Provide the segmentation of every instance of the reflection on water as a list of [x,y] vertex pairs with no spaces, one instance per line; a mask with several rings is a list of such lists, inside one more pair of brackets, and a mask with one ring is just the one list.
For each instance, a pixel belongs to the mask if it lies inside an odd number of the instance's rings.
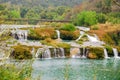
[[33,66],[33,70],[32,75],[33,78],[40,77],[40,80],[120,80],[120,59],[115,59],[111,58],[113,59],[96,60],[80,59],[58,59],[42,60],[38,60],[40,59],[35,60],[32,66]]

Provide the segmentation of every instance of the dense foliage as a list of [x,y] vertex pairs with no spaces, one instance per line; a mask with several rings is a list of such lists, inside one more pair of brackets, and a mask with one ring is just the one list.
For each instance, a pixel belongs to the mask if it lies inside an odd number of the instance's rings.
[[96,24],[97,24],[98,21],[97,18],[96,12],[90,11],[82,11],[84,12],[80,12],[77,16],[77,18],[75,18],[75,25],[84,26],[90,26]]
[[[31,0],[0,0],[0,18],[20,18],[35,19],[44,19],[61,20],[65,19],[66,13],[70,11],[71,7],[74,7],[72,6],[77,5],[83,1],[81,0],[66,0],[68,1],[64,0],[33,0],[35,1]],[[31,23],[36,23],[32,21],[33,22],[28,22]]]

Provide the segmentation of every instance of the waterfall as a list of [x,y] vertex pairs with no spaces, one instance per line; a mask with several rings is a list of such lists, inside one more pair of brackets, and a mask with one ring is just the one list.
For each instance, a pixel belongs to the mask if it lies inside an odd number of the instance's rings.
[[106,49],[104,47],[104,54],[105,58],[111,58],[107,56],[109,55],[108,54]]
[[42,57],[43,58],[51,59],[51,53],[49,48],[45,50]]
[[79,35],[78,39],[75,40],[78,41],[79,41],[84,34],[84,32],[82,31],[80,31],[80,37]]
[[56,52],[57,52],[56,48],[54,48],[54,57],[57,58],[57,56]]
[[25,39],[27,41],[28,32],[27,31],[24,33]]
[[85,55],[86,51],[85,50],[87,49],[83,48],[83,53],[82,58],[86,58],[86,53]]
[[34,57],[35,55],[35,48],[33,47],[31,51],[32,56]]
[[38,58],[44,58],[51,59],[51,53],[49,48],[45,49],[43,48],[39,48],[36,53],[35,57]]
[[94,42],[99,42],[99,40],[95,37],[88,35],[87,36],[89,40],[89,41]]
[[100,40],[98,36],[95,34],[94,33],[94,37],[98,40]]
[[41,54],[42,56],[43,48],[39,48],[36,53],[35,57],[38,58]]
[[118,55],[118,52],[116,48],[113,48],[114,58],[120,58]]
[[11,32],[13,37],[16,38],[21,41],[27,41],[28,31],[24,30],[15,30],[17,31],[13,30]]
[[60,31],[58,30],[56,30],[57,34],[57,38],[60,39]]
[[61,58],[65,58],[65,53],[63,48],[60,48],[60,50]]

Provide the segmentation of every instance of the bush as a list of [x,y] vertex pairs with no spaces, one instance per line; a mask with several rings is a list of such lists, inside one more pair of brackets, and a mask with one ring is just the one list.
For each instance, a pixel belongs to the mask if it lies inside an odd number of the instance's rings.
[[104,57],[104,52],[103,48],[97,47],[90,47],[89,46],[88,51],[89,49],[88,58],[93,59],[103,59]]
[[79,13],[75,19],[74,22],[75,25],[84,26],[90,26],[98,23],[97,16],[96,12],[92,11],[82,11],[84,12]]
[[105,23],[107,19],[106,20],[106,15],[101,13],[99,14],[97,14],[97,19],[99,23]]
[[107,14],[107,21],[112,23],[115,24],[120,24],[120,13],[118,12],[114,12]]
[[66,40],[75,40],[79,37],[80,33],[79,30],[73,31],[73,32],[62,30],[60,30],[61,36],[60,35],[61,39]]
[[71,31],[75,31],[76,29],[74,25],[72,24],[67,24],[63,25],[64,26],[60,29],[62,30]]

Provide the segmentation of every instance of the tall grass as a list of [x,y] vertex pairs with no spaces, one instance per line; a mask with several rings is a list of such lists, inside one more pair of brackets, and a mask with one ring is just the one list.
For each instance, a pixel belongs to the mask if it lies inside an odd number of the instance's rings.
[[18,62],[20,63],[16,62],[10,63],[8,64],[0,65],[0,80],[31,80],[32,65],[31,67],[32,64],[32,61],[29,61],[25,62]]

